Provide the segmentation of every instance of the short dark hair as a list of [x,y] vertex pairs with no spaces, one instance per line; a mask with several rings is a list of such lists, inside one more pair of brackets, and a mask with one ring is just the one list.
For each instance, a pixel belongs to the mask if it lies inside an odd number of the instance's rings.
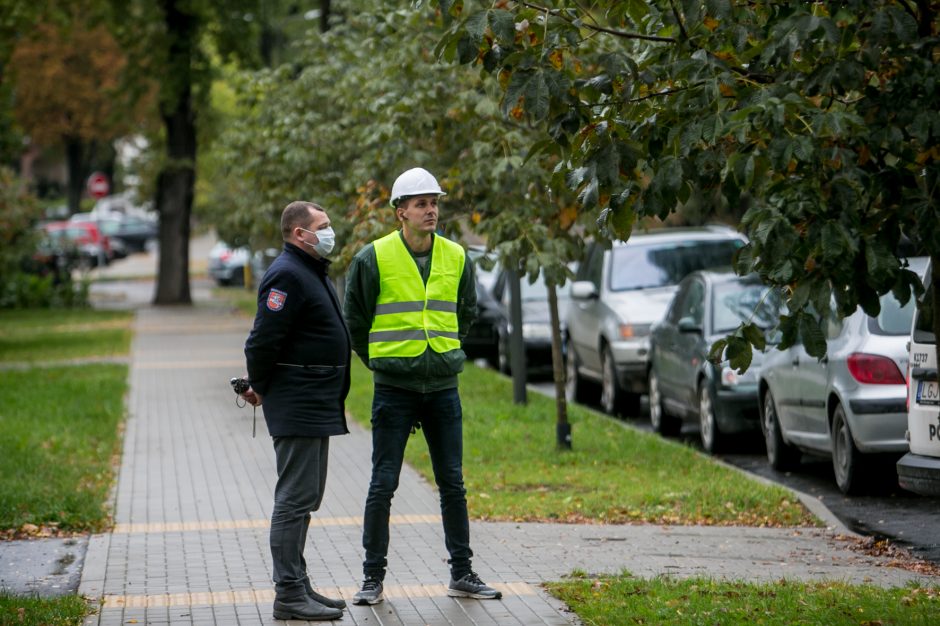
[[281,217],[281,230],[283,240],[288,241],[294,228],[307,226],[310,222],[310,214],[312,210],[324,212],[326,211],[316,203],[305,201],[293,201],[285,207]]

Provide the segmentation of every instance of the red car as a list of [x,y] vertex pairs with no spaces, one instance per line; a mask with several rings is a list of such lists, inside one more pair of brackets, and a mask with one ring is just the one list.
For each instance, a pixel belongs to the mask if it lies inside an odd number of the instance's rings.
[[49,238],[56,243],[73,246],[77,252],[80,264],[86,267],[106,266],[114,256],[107,236],[103,235],[96,225],[90,222],[78,222],[56,221],[43,224],[42,228]]

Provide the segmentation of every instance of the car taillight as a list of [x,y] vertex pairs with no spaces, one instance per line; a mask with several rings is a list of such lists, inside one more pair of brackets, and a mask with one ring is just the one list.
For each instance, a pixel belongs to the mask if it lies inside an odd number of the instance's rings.
[[891,359],[883,356],[859,353],[852,353],[847,360],[847,365],[851,374],[858,382],[866,384],[904,384],[905,380],[895,362]]
[[906,378],[905,382],[906,388],[906,411],[909,412],[910,410],[910,396],[911,388],[910,383],[911,367],[909,363],[906,372]]
[[223,262],[227,262],[231,257],[232,253],[228,251],[224,251],[220,256],[220,260]]

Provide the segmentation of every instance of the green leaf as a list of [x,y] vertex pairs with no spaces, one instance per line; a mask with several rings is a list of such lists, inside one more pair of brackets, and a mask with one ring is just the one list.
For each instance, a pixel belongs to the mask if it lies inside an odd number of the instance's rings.
[[742,337],[734,336],[730,336],[728,340],[726,355],[730,367],[738,371],[738,373],[742,373],[748,369],[752,361],[753,353],[751,344]]
[[721,363],[724,359],[724,352],[728,343],[728,338],[726,337],[717,340],[713,343],[709,351],[708,358],[709,361],[715,364]]
[[507,46],[513,43],[515,35],[515,31],[513,15],[508,11],[500,9],[494,9],[487,12],[487,20],[490,27],[498,42],[502,45]]
[[781,339],[777,349],[785,350],[794,345],[799,341],[799,316],[795,314],[793,315],[781,315],[778,328],[781,334]]
[[470,38],[473,43],[478,47],[482,41],[487,24],[487,11],[481,10],[469,15],[462,25],[464,30]]
[[827,347],[825,335],[819,321],[811,315],[805,313],[800,315],[799,324],[800,337],[804,348],[809,355],[821,359],[826,355]]
[[626,241],[631,235],[636,219],[637,215],[635,211],[632,207],[623,204],[616,208],[612,208],[609,217],[610,228],[618,240]]
[[745,339],[755,348],[762,351],[766,348],[766,340],[764,330],[753,323],[747,323],[742,328],[742,333]]

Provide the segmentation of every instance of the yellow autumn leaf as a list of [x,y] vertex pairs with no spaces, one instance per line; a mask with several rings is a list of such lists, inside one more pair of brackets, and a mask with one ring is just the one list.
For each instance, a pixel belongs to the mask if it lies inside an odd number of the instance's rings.
[[734,89],[729,85],[722,83],[719,86],[719,90],[723,97],[733,97],[735,94]]
[[560,70],[563,65],[563,54],[561,50],[555,48],[549,55],[548,59],[550,63],[556,70]]
[[703,25],[710,31],[714,32],[719,25],[719,21],[715,18],[711,16],[706,16],[703,21]]

